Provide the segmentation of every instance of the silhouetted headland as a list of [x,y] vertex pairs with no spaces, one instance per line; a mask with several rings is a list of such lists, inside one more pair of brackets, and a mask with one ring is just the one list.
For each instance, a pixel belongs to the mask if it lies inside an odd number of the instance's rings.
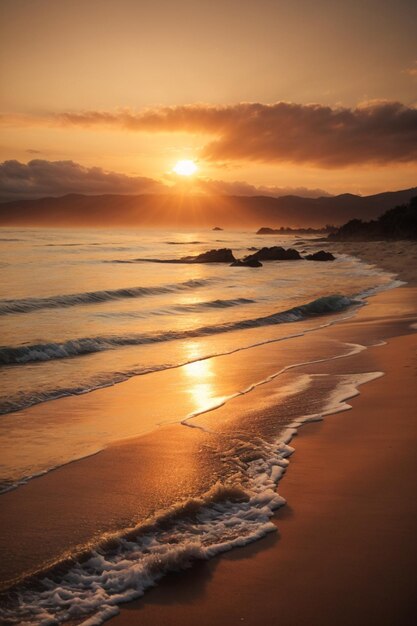
[[353,219],[342,226],[335,232],[330,234],[328,239],[336,241],[351,241],[388,240],[417,239],[417,197],[413,197],[408,204],[397,206],[387,211],[377,219],[365,222],[359,219]]

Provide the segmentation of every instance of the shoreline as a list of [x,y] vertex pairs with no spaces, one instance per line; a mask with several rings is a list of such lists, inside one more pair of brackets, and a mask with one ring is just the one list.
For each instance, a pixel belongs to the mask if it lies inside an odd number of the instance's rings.
[[[386,271],[396,274],[395,278],[405,282],[410,286],[415,286],[417,283],[417,242],[413,240],[399,240],[397,241],[367,241],[349,242],[327,241],[321,242],[325,249],[340,254],[347,254]],[[320,246],[319,241],[316,245]]]
[[328,416],[324,422],[305,424],[292,444],[295,449],[288,471],[279,483],[279,492],[288,502],[273,518],[279,533],[206,562],[194,564],[191,570],[169,575],[142,599],[121,607],[121,613],[113,619],[114,626],[127,626],[137,621],[146,626],[191,626],[197,623],[203,626],[219,622],[227,624],[275,624],[278,619],[295,626],[332,626],[336,623],[346,625],[410,626],[416,616],[413,600],[416,592],[417,544],[414,531],[417,503],[413,497],[417,472],[417,424],[414,418],[413,404],[417,371],[416,362],[417,334],[412,333],[391,339],[386,346],[370,348],[386,375],[363,385],[359,396],[349,400],[352,410]]

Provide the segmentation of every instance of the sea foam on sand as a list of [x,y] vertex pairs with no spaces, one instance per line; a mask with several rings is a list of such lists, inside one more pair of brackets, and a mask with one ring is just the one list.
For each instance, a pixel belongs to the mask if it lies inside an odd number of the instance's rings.
[[106,537],[103,544],[84,558],[70,566],[62,577],[46,573],[35,590],[17,589],[9,604],[0,611],[0,616],[8,623],[51,625],[85,617],[84,626],[98,626],[119,612],[117,605],[138,598],[168,572],[180,570],[190,566],[194,560],[207,559],[238,546],[243,546],[277,530],[271,519],[275,510],[286,502],[276,491],[277,484],[288,466],[288,458],[294,450],[288,445],[302,423],[321,419],[325,415],[348,409],[347,400],[357,394],[359,385],[383,375],[379,372],[338,376],[339,383],[320,414],[307,415],[293,421],[272,444],[259,439],[253,453],[257,456],[249,463],[240,459],[238,447],[233,450],[237,466],[243,471],[241,484],[215,485],[202,497],[190,499],[165,511],[137,527],[126,531],[117,537]]

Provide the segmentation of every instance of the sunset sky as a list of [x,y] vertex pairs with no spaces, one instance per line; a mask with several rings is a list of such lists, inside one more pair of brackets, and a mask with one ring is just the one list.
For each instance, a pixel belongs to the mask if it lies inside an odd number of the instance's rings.
[[352,0],[343,4],[327,0],[251,0],[152,0],[1,0],[1,146],[0,181],[9,199],[79,191],[85,193],[136,193],[164,190],[166,186],[183,185],[174,169],[178,160],[194,160],[199,170],[186,182],[190,190],[239,194],[296,192],[302,195],[349,192],[367,194],[410,187],[417,185],[417,3],[404,0]]

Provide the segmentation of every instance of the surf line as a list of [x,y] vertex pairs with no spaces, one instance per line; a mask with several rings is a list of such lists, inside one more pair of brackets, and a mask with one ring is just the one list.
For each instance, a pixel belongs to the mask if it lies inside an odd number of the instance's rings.
[[205,408],[191,413],[179,422],[182,425],[191,428],[196,428],[211,434],[219,434],[215,431],[197,424],[190,423],[190,421],[203,414],[211,412],[223,406],[228,402],[236,398],[247,394],[257,388],[270,382],[285,372],[305,366],[315,364],[327,362],[352,356],[368,349],[367,347],[361,344],[347,343],[343,343],[344,346],[351,347],[351,350],[344,354],[307,361],[289,365],[259,381],[253,383],[246,388],[228,396],[220,398],[216,403]]
[[[245,389],[220,399],[217,403],[199,411],[193,412],[180,421],[180,424],[192,428],[196,428],[208,433],[219,434],[214,431],[196,424],[188,423],[193,419],[205,413],[208,413],[222,407],[228,402],[233,399],[247,394],[256,388],[271,381],[287,371],[304,366],[348,357],[366,350],[371,347],[380,347],[387,344],[383,340],[367,346],[344,342],[344,346],[352,346],[352,351],[346,354],[315,360],[290,365],[269,376],[262,380],[252,384]],[[359,301],[350,313],[340,318],[303,331],[299,333],[282,338],[266,340],[250,346],[241,347],[222,354],[205,357],[199,360],[204,360],[218,356],[225,356],[242,350],[246,350],[255,347],[288,339],[296,338],[312,332],[326,328],[347,320],[355,316],[357,311],[368,304],[364,297],[370,297],[382,291],[387,291],[398,287],[407,283],[397,280],[393,280],[387,285],[374,287],[355,296]],[[314,420],[320,420],[323,416],[317,415]],[[327,416],[327,412],[322,414]],[[380,376],[384,373],[378,373]]]

